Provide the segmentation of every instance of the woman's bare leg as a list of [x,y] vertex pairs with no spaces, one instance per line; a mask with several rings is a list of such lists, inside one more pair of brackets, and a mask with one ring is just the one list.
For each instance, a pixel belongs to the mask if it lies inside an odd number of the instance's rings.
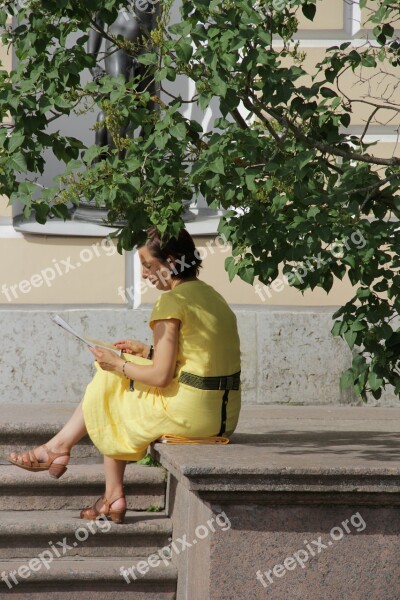
[[[108,456],[104,456],[104,469],[106,485],[105,493],[105,497],[109,500],[124,494],[123,483],[125,468],[127,463],[123,460],[117,460]],[[122,509],[126,507],[126,502],[123,497],[112,504],[113,509]]]
[[[80,440],[87,432],[83,416],[82,405],[82,401],[81,401],[68,421],[57,434],[46,443],[46,445],[50,451],[57,452],[69,452],[74,445],[77,444]],[[45,462],[49,459],[46,450],[42,447],[38,447],[34,449],[34,453],[39,462]],[[68,465],[69,457],[67,456],[62,456],[54,460],[54,463]],[[14,452],[9,455],[15,460],[17,460],[18,453]]]

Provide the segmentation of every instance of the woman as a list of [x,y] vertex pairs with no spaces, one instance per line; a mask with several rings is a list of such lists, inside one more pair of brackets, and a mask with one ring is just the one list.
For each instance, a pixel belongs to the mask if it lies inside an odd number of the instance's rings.
[[183,229],[176,238],[172,238],[163,245],[155,227],[147,231],[147,242],[138,249],[143,271],[143,278],[149,280],[160,290],[164,291],[154,305],[149,324],[153,332],[153,345],[134,340],[121,340],[115,344],[122,352],[121,358],[110,350],[99,348],[90,348],[95,357],[97,373],[87,387],[85,395],[68,422],[48,443],[20,455],[14,452],[9,457],[9,461],[18,466],[33,471],[48,470],[51,476],[58,478],[65,472],[71,449],[86,433],[104,456],[105,492],[93,506],[82,510],[81,519],[93,519],[100,515],[109,516],[113,521],[123,523],[126,510],[126,502],[123,490],[123,478],[127,461],[138,461],[144,457],[149,444],[165,434],[173,434],[186,437],[230,436],[236,428],[241,404],[240,379],[240,351],[236,317],[220,294],[197,277],[201,266],[201,260],[190,235]]

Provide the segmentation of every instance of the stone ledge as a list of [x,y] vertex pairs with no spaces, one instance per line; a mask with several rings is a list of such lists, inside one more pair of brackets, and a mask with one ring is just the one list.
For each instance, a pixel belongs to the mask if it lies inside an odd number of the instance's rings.
[[154,455],[169,472],[189,490],[206,499],[224,503],[256,501],[260,503],[288,502],[323,503],[359,501],[362,494],[366,503],[400,504],[400,443],[398,432],[400,409],[368,407],[289,407],[243,406],[237,429],[227,446],[182,446],[157,443],[151,448]]

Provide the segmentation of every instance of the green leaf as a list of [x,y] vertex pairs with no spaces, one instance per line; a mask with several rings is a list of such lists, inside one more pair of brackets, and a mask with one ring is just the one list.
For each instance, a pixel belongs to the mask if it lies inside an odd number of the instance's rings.
[[234,257],[227,257],[225,260],[225,269],[228,273],[229,278],[230,282],[231,282],[237,273],[237,269]]
[[187,41],[183,40],[179,42],[179,44],[175,46],[175,50],[177,55],[179,59],[188,64],[193,54],[193,48],[191,44]]
[[356,292],[358,298],[362,299],[367,298],[370,296],[371,296],[372,291],[368,288],[358,288]]
[[320,209],[318,207],[314,206],[312,208],[311,206],[307,213],[307,218],[312,218],[316,216],[316,215],[320,213]]
[[255,273],[254,267],[249,266],[245,266],[240,268],[238,273],[241,279],[247,283],[251,284],[252,285],[254,281]]
[[383,383],[383,379],[379,377],[378,376],[374,371],[370,371],[368,377],[368,383],[372,391],[376,391],[377,390],[381,387]]
[[309,20],[313,21],[316,13],[316,7],[315,3],[311,4],[304,4],[302,7],[302,11],[305,17]]
[[351,121],[351,116],[349,113],[345,113],[340,116],[340,120],[343,126],[347,128],[350,125]]
[[178,123],[173,127],[171,128],[170,133],[173,137],[175,137],[179,139],[182,139],[186,137],[186,133],[187,133],[185,124],[183,123]]
[[11,153],[16,152],[14,151],[22,145],[23,145],[25,138],[23,132],[17,131],[19,132],[14,132],[10,139],[9,140],[8,147],[8,151]]
[[284,193],[277,195],[273,198],[272,207],[273,212],[277,212],[279,211],[286,205],[287,201],[287,197],[285,193]]
[[42,203],[35,203],[33,206],[35,213],[35,217],[37,222],[41,224],[45,224],[47,220],[47,217],[50,211],[50,207],[46,204]]
[[330,98],[337,97],[338,95],[335,91],[330,88],[325,87],[321,87],[320,91],[321,95],[325,98]]
[[353,385],[354,379],[354,374],[352,368],[348,369],[343,373],[342,374],[340,378],[340,388],[343,390],[347,389],[351,386]]
[[59,204],[61,205],[55,205],[51,207],[51,211],[55,216],[59,218],[64,218],[62,219],[67,220],[69,216],[69,211],[67,206],[65,205]]
[[137,61],[142,64],[147,65],[155,65],[155,67],[158,63],[158,57],[156,53],[147,53],[141,55],[137,57]]
[[16,153],[18,154],[14,154],[8,158],[7,162],[7,166],[12,170],[22,173],[26,172],[28,170],[26,161],[25,156],[20,153]]
[[357,332],[351,330],[347,330],[343,335],[343,336],[347,343],[350,349],[351,349],[354,347],[357,337]]
[[342,327],[342,322],[340,321],[336,321],[332,329],[331,328],[331,332],[333,336],[337,336],[340,335]]
[[211,171],[217,174],[221,174],[224,175],[225,173],[224,161],[222,157],[217,157],[209,166],[210,171]]

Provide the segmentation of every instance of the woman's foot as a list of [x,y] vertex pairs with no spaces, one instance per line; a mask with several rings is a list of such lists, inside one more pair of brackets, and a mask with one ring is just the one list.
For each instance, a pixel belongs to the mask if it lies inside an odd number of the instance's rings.
[[[125,510],[127,509],[127,505],[125,496],[124,495],[119,498],[118,499],[113,501],[109,506],[110,506],[110,510],[119,512],[120,511]],[[106,508],[106,506],[104,502],[102,502],[100,508],[100,512],[104,512]],[[111,498],[116,497],[115,493]],[[103,500],[105,497],[107,496],[103,496]]]
[[66,465],[68,464],[70,456],[70,450],[66,448],[61,448],[50,443],[36,447],[35,449],[22,452],[11,452],[8,458],[9,462],[24,469],[32,471],[42,471],[49,470],[49,474],[53,477],[58,478],[66,471]]
[[80,512],[80,518],[83,519],[93,520],[102,515],[109,517],[112,521],[123,524],[127,506],[125,497],[122,491],[122,493],[110,495],[107,499],[105,494],[96,501],[93,506],[87,507]]

